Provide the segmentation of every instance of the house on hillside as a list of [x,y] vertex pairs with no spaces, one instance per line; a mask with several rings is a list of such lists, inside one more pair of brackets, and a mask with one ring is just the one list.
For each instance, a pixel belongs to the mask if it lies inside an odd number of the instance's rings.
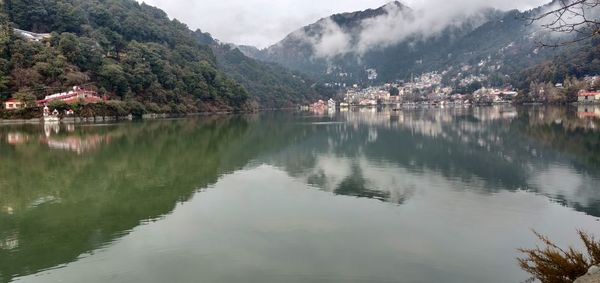
[[25,108],[25,103],[23,103],[23,102],[13,98],[9,99],[4,102],[4,109],[9,110],[16,110]]
[[79,102],[90,103],[97,103],[105,100],[98,96],[96,92],[94,91],[87,90],[76,85],[71,91],[49,95],[42,100],[37,101],[37,104],[41,106],[54,101],[62,101],[68,104],[71,104]]
[[581,103],[595,103],[600,102],[600,92],[589,92],[583,91],[579,93],[578,98],[578,102]]

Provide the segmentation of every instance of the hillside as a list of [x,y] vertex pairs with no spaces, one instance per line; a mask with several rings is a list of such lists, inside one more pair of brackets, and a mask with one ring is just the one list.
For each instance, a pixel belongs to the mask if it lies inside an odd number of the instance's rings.
[[580,78],[589,75],[593,75],[600,74],[600,39],[596,38],[571,47],[565,50],[535,66],[527,68],[520,77],[520,85],[524,88],[528,86],[530,82],[545,82],[560,83],[569,77],[575,77]]
[[[246,48],[246,54],[266,61],[279,63],[284,66],[330,82],[361,83],[377,83],[410,79],[412,75],[435,71],[443,74],[446,83],[452,84],[474,76],[492,85],[499,86],[519,82],[519,73],[564,51],[556,49],[540,49],[538,43],[549,36],[529,24],[525,20],[542,8],[526,12],[485,9],[448,19],[446,24],[430,25],[422,11],[416,11],[398,2],[393,2],[377,9],[334,15],[297,30],[278,43],[260,52]],[[338,40],[343,38],[348,44],[340,45]],[[377,31],[384,35],[372,35]]]
[[305,75],[298,72],[293,72],[275,63],[267,63],[245,56],[241,50],[248,47],[220,43],[212,38],[209,34],[196,31],[195,34],[199,41],[209,45],[212,49],[217,59],[217,65],[220,70],[239,83],[252,94],[254,99],[258,101],[262,107],[294,107],[299,104],[319,98],[328,98],[335,95],[335,90],[324,86],[310,79]]
[[[280,68],[241,56],[239,60],[252,61],[253,75],[260,82],[251,84],[243,75],[248,71],[235,68],[244,67],[225,61],[229,56],[215,56],[211,45],[214,41],[210,35],[192,31],[184,24],[176,20],[170,20],[165,12],[157,8],[131,0],[62,0],[58,1],[36,0],[5,0],[2,5],[0,41],[0,98],[5,99],[15,95],[34,95],[38,98],[74,85],[85,85],[112,99],[126,101],[131,105],[153,112],[186,112],[254,109],[258,105],[265,107],[277,107],[301,101],[287,92],[285,85],[294,79],[293,74]],[[39,33],[51,33],[51,38],[42,42],[28,40],[9,27]],[[310,89],[311,85],[296,82],[293,86],[286,86],[300,92]],[[235,75],[240,81],[233,80],[229,74]],[[305,92],[310,95],[316,92]]]

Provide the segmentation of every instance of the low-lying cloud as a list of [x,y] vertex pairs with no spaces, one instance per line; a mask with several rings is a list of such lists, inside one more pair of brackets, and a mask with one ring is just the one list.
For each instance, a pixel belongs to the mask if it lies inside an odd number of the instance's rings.
[[[199,29],[212,34],[219,40],[230,43],[252,45],[262,48],[273,44],[284,38],[289,33],[303,26],[313,23],[319,19],[335,13],[355,11],[379,7],[390,0],[276,0],[226,0],[222,1],[208,0],[138,0],[165,10],[171,18],[176,18],[188,25],[193,29]],[[484,6],[494,7],[500,9],[526,9],[540,5],[551,0],[405,0],[406,4],[417,10],[435,9],[440,10],[448,9],[452,11],[464,9],[469,10],[475,10]],[[327,45],[335,42],[323,42]]]
[[516,7],[509,1],[495,1],[463,0],[452,0],[442,1],[425,0],[421,1],[412,1],[411,7],[405,4],[399,5],[392,3],[388,4],[384,7],[385,13],[372,18],[365,19],[356,27],[349,29],[340,26],[331,19],[320,20],[317,25],[321,33],[314,35],[310,35],[300,32],[294,35],[300,39],[304,40],[312,45],[315,57],[322,58],[330,58],[351,53],[361,56],[368,51],[378,48],[382,48],[402,42],[408,39],[419,40],[437,36],[449,28],[459,28],[467,25],[476,26],[483,23],[487,14],[494,9],[501,9],[505,10]]

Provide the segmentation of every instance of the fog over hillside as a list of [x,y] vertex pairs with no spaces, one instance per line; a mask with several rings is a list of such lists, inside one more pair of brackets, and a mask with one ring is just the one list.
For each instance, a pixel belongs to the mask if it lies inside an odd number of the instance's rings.
[[[389,0],[348,0],[344,1],[294,0],[271,1],[267,0],[192,1],[184,0],[143,0],[145,3],[156,6],[166,11],[170,17],[179,19],[189,25],[193,29],[199,28],[209,32],[222,41],[234,43],[240,45],[251,45],[263,48],[274,44],[296,29],[333,14],[363,10],[384,5]],[[446,19],[457,13],[463,13],[470,14],[474,11],[478,11],[485,7],[489,7],[504,10],[517,9],[526,10],[546,3],[550,0],[493,0],[489,1],[469,0],[464,1],[456,0],[403,0],[403,4],[417,10],[432,10],[431,15],[436,15],[441,19]]]

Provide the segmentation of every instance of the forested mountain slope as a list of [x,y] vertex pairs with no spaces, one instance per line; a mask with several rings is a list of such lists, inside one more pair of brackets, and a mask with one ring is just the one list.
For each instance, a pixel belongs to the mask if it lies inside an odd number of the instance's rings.
[[[500,86],[510,84],[522,84],[522,71],[561,54],[571,59],[568,53],[576,49],[589,49],[590,42],[580,42],[569,48],[540,48],[540,43],[549,39],[550,35],[527,20],[544,10],[545,6],[528,11],[502,11],[491,9],[484,9],[457,17],[443,20],[446,24],[437,26],[437,31],[430,32],[427,28],[435,29],[435,19],[424,19],[428,11],[416,11],[398,2],[392,2],[377,9],[333,15],[293,32],[281,41],[266,49],[258,51],[247,47],[242,49],[246,55],[270,62],[275,62],[325,81],[352,83],[379,83],[409,79],[414,75],[435,71],[443,74],[446,84],[451,85],[473,76],[492,86]],[[570,63],[556,61],[557,68]],[[337,39],[343,39],[349,43],[343,44]],[[375,31],[383,33],[373,35]]]
[[[248,73],[237,68],[241,66],[226,61],[227,56],[218,56],[225,61],[219,62],[210,45],[212,38],[203,38],[179,21],[169,19],[166,13],[157,8],[131,0],[7,0],[2,3],[0,42],[0,98],[8,98],[16,93],[34,95],[38,98],[74,85],[86,85],[113,99],[142,104],[150,112],[189,112],[219,110],[242,110],[258,107],[277,107],[301,101],[307,97],[296,98],[295,93],[304,93],[308,96],[317,94],[309,91],[312,86],[295,80],[291,73],[280,68],[252,60],[255,78],[249,80],[236,74]],[[42,42],[28,40],[10,27],[38,33],[51,33],[51,38]],[[225,73],[236,75],[239,81],[234,80]],[[289,94],[289,88],[296,90],[294,94]],[[247,61],[252,59],[242,57],[238,60]]]
[[223,44],[212,38],[209,34],[196,31],[195,34],[199,41],[211,46],[218,63],[218,68],[224,72],[233,79],[243,85],[263,107],[293,107],[298,104],[313,100],[319,98],[328,98],[335,95],[335,89],[327,87],[310,79],[305,75],[299,72],[294,72],[277,64],[260,61],[249,57],[245,55],[240,51],[240,47],[230,44]]

